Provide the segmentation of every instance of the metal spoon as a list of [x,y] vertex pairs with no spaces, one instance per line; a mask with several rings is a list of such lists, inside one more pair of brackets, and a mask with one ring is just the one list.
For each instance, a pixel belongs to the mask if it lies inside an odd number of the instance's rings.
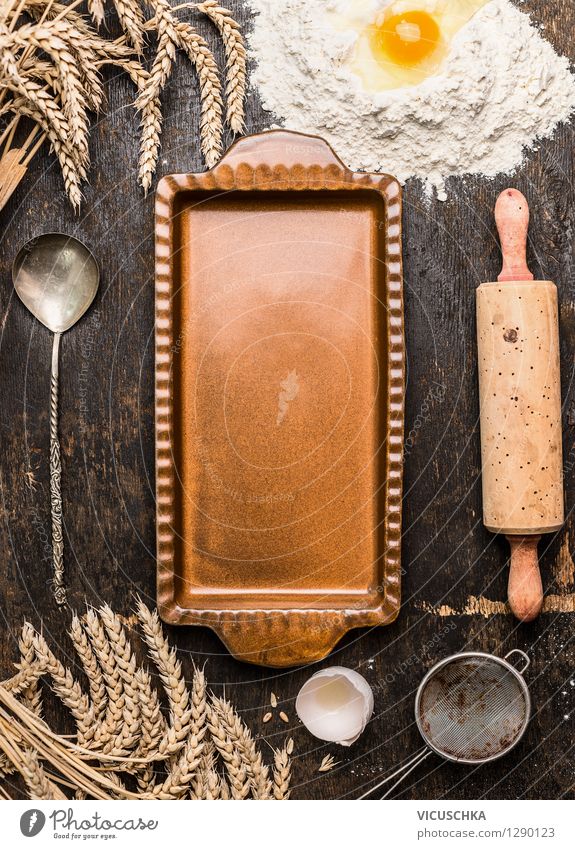
[[96,261],[87,247],[73,237],[56,232],[40,236],[30,241],[21,248],[14,261],[12,272],[15,289],[22,302],[39,321],[54,333],[51,372],[50,423],[50,483],[53,567],[53,592],[57,604],[61,605],[66,603],[66,591],[64,583],[64,547],[62,525],[61,460],[58,430],[59,349],[61,335],[75,324],[84,314],[93,302],[99,283],[99,271]]

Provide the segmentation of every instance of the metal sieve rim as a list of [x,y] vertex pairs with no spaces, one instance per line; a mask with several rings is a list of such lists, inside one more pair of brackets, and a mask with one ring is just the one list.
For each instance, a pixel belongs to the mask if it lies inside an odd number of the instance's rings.
[[[503,658],[488,653],[478,652],[466,652],[454,654],[438,662],[426,673],[417,690],[415,701],[415,719],[419,732],[427,747],[433,751],[445,760],[461,764],[478,765],[496,760],[506,755],[517,745],[524,735],[531,717],[531,698],[529,689],[522,675],[506,658],[518,652],[528,661],[523,671],[529,666],[529,659],[525,653],[515,649],[511,651]],[[422,696],[428,682],[444,667],[456,661],[478,658],[496,663],[515,676],[523,695],[525,702],[525,717],[521,728],[513,742],[504,749],[486,757],[473,759],[456,757],[443,751],[432,743],[422,726],[420,710]]]

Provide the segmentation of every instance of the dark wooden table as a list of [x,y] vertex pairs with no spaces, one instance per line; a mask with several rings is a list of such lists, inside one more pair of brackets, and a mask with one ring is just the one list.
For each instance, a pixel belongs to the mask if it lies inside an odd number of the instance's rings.
[[[575,465],[575,210],[572,126],[564,126],[529,157],[515,176],[451,182],[448,202],[425,202],[416,184],[405,186],[404,243],[408,368],[403,561],[403,610],[393,626],[351,634],[334,651],[331,662],[359,669],[376,688],[376,713],[365,734],[350,750],[322,745],[309,736],[295,718],[294,697],[311,669],[273,671],[236,663],[208,629],[180,629],[170,632],[189,674],[192,660],[207,663],[207,675],[216,692],[224,689],[254,730],[276,746],[290,731],[296,742],[293,797],[325,799],[356,796],[370,781],[421,745],[413,720],[413,696],[423,674],[437,660],[458,650],[475,649],[502,654],[517,646],[532,655],[528,676],[535,712],[527,735],[509,758],[477,770],[446,764],[433,757],[408,781],[403,798],[573,798],[575,777],[575,684],[573,552],[575,541],[573,469]],[[3,562],[0,584],[2,672],[7,675],[17,655],[16,636],[24,617],[40,627],[72,664],[74,658],[66,634],[67,619],[55,611],[47,583],[50,576],[48,472],[48,415],[50,334],[38,325],[13,295],[9,268],[18,247],[35,234],[56,229],[76,234],[90,245],[102,266],[102,286],[93,310],[81,325],[66,334],[62,344],[61,430],[64,470],[63,489],[70,599],[76,608],[105,601],[122,614],[130,615],[136,592],[154,604],[155,574],[153,396],[153,195],[144,198],[136,183],[138,126],[129,104],[134,91],[124,78],[110,82],[108,111],[93,130],[91,182],[80,217],[75,217],[63,193],[61,176],[46,148],[37,156],[27,177],[2,213],[0,313],[1,539]],[[521,627],[494,602],[506,599],[507,546],[482,527],[474,307],[474,288],[498,271],[498,250],[491,210],[498,192],[510,182],[526,193],[532,206],[531,264],[536,276],[555,280],[560,290],[567,506],[571,516],[564,530],[541,545],[545,589],[556,597],[536,623]],[[197,89],[189,64],[181,61],[165,95],[165,124],[159,173],[199,169]],[[521,7],[530,11],[556,49],[574,60],[575,5],[569,0],[527,0]],[[279,696],[291,723],[260,724],[272,690]],[[270,123],[253,93],[248,104],[248,129],[255,132]],[[318,774],[319,762],[330,751],[341,764],[328,774]],[[229,2],[247,28],[251,17],[239,0]],[[213,31],[204,23],[201,29],[217,50]],[[39,484],[29,487],[30,472]]]

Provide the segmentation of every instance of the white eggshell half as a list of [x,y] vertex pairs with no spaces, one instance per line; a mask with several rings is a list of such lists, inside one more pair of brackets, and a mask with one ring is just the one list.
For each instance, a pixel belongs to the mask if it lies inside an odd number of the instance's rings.
[[331,667],[315,674],[303,685],[296,699],[296,711],[300,719],[311,734],[322,740],[349,747],[361,735],[373,713],[374,701],[372,690],[366,680],[356,671],[342,667]]

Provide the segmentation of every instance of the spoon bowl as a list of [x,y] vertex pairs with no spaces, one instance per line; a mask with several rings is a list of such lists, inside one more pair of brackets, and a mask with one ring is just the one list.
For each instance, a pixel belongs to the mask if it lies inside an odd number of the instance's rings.
[[99,270],[95,259],[86,246],[75,238],[64,234],[51,233],[42,235],[28,242],[20,249],[13,263],[13,281],[17,294],[32,314],[44,325],[54,333],[63,333],[73,326],[85,313],[93,301],[99,285]]

